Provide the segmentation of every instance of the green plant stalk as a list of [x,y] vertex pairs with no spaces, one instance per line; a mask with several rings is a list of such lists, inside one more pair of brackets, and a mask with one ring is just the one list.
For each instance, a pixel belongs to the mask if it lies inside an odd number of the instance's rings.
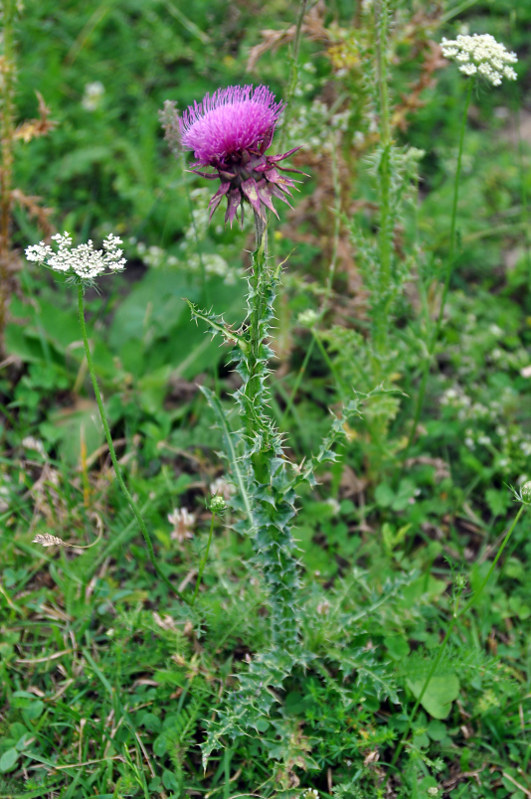
[[299,12],[296,23],[295,34],[293,39],[291,59],[290,76],[286,94],[286,108],[284,114],[284,121],[278,141],[279,147],[279,152],[283,152],[284,144],[286,136],[286,132],[289,128],[289,123],[292,113],[292,101],[298,84],[299,76],[299,61],[300,45],[302,33],[302,26],[307,9],[309,4],[309,0],[301,0]]
[[266,253],[266,226],[263,220],[255,216],[256,246],[253,256],[253,271],[249,281],[247,347],[239,347],[238,370],[244,383],[236,395],[245,425],[243,471],[247,484],[245,490],[251,504],[251,524],[255,563],[262,573],[271,609],[271,634],[273,647],[283,650],[293,649],[298,644],[298,606],[297,597],[299,582],[294,540],[291,533],[290,520],[294,514],[292,482],[283,454],[280,434],[268,414],[269,386],[269,371],[268,360],[271,354],[267,341],[274,312],[275,297],[280,268],[272,267]]
[[16,68],[14,52],[14,21],[16,13],[16,0],[5,0],[2,4],[3,19],[2,34],[2,52],[0,56],[0,101],[1,105],[0,138],[1,153],[0,166],[0,353],[3,352],[5,327],[7,320],[7,305],[10,292],[10,272],[11,250],[10,229],[12,205],[12,179],[14,128],[13,109],[14,87]]
[[[319,313],[319,323],[324,318],[333,288],[333,284],[337,263],[337,256],[340,236],[341,194],[337,153],[337,147],[333,146],[331,160],[335,202],[334,207],[335,218],[334,223],[334,229],[333,248],[328,271],[324,294]],[[316,333],[312,329],[312,336],[301,367],[297,375],[290,397],[280,421],[281,428],[293,407],[296,395],[310,359],[316,339]]]
[[411,431],[403,454],[407,453],[414,440],[424,402],[428,377],[434,352],[439,336],[448,294],[455,258],[457,217],[464,139],[468,113],[472,90],[472,80],[468,84],[460,130],[457,161],[454,181],[451,217],[449,251],[439,312],[435,326],[429,342],[416,402]]
[[171,591],[180,599],[190,604],[180,591],[174,587],[170,581],[162,572],[156,560],[151,538],[143,519],[137,508],[132,496],[125,484],[120,466],[118,462],[107,417],[97,379],[90,347],[85,320],[84,293],[83,285],[81,281],[77,284],[78,298],[78,316],[83,340],[85,355],[93,389],[104,431],[111,459],[118,484],[137,522],[146,544],[150,560],[157,574]]
[[[302,25],[311,0],[301,0],[295,24],[295,33],[292,43],[290,58],[290,71],[289,78],[284,96],[285,100],[285,108],[283,114],[282,124],[278,132],[278,137],[276,141],[277,152],[282,153],[286,150],[285,144],[293,112],[293,101],[299,81],[299,63],[300,45],[302,37]],[[287,300],[282,296],[279,301],[280,309],[278,314],[279,324],[279,341],[287,336],[288,323],[287,316]],[[277,248],[276,237],[271,235],[270,253],[274,260],[277,261]],[[271,219],[269,224],[274,231],[274,224]]]
[[379,276],[378,299],[374,309],[375,314],[374,331],[374,344],[379,364],[378,370],[381,370],[381,362],[387,350],[388,328],[388,318],[390,302],[392,251],[391,176],[391,134],[388,89],[387,62],[388,0],[380,0],[377,7],[378,38],[377,43],[377,67],[380,108],[380,132],[382,152],[379,168],[379,200],[380,212],[378,237],[379,265]]
[[192,597],[191,603],[192,607],[195,603],[204,571],[207,562],[212,540],[215,520],[217,515],[212,511],[212,515],[209,533],[206,549],[203,557],[200,562],[198,572],[194,593]]
[[431,679],[435,674],[444,654],[446,646],[458,620],[474,605],[483,592],[517,524],[525,509],[525,505],[521,505],[514,519],[501,544],[485,578],[478,589],[459,612],[454,612],[449,626],[443,639],[438,648],[437,656],[433,662],[409,718],[407,727],[392,758],[391,765],[395,765],[402,750],[405,744],[417,712]]

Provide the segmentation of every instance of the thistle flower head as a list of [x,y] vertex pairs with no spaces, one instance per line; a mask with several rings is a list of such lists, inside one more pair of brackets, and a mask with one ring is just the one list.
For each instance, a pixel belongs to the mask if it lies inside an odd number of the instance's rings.
[[[207,94],[200,103],[196,102],[187,108],[178,122],[182,148],[193,151],[196,160],[191,170],[208,179],[220,179],[221,185],[210,201],[210,218],[223,199],[227,198],[225,221],[232,224],[240,207],[242,223],[244,202],[250,204],[256,216],[265,221],[265,207],[277,214],[272,202],[275,197],[289,204],[287,199],[295,185],[294,180],[281,173],[301,171],[283,168],[277,165],[299,148],[295,148],[282,155],[266,156],[265,152],[271,144],[276,124],[284,107],[283,102],[276,102],[275,97],[268,87],[247,85],[219,89],[211,95]],[[166,111],[163,121],[167,134],[174,126]],[[199,167],[211,167],[213,171],[207,173],[200,171]]]
[[90,281],[102,274],[123,271],[126,261],[123,257],[123,250],[119,248],[123,240],[110,233],[103,242],[103,250],[95,250],[92,240],[74,247],[70,233],[65,232],[62,234],[55,234],[50,238],[56,245],[55,249],[50,245],[42,241],[38,244],[26,248],[25,252],[27,260],[39,263],[59,272],[76,276],[86,281]]
[[455,61],[460,64],[459,69],[466,76],[478,75],[482,76],[495,86],[501,85],[503,77],[513,81],[518,77],[514,69],[507,65],[518,62],[517,56],[514,52],[510,52],[490,34],[458,35],[454,41],[443,38],[441,46],[444,57]]

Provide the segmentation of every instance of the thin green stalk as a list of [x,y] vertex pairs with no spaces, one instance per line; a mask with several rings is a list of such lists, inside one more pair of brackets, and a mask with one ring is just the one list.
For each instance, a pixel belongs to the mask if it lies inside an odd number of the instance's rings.
[[[285,150],[285,144],[293,112],[293,100],[299,81],[299,63],[300,45],[302,37],[302,26],[309,4],[309,0],[300,0],[299,10],[295,24],[295,35],[292,43],[291,54],[290,74],[288,84],[283,94],[285,101],[282,124],[278,132],[278,137],[276,141],[276,151],[282,154]],[[285,298],[280,298],[281,310],[278,314],[281,339],[284,335],[287,327],[287,322],[283,311],[287,307]],[[275,236],[271,235],[270,248],[270,254],[274,261],[277,261],[277,244]],[[275,221],[270,220],[271,231],[275,229]]]
[[472,81],[468,81],[466,96],[460,131],[458,152],[452,205],[450,235],[450,247],[445,278],[437,323],[433,337],[434,338],[433,347],[437,340],[442,322],[451,278],[454,266],[456,245],[456,232],[460,182],[461,176],[464,139],[473,83]]
[[312,329],[313,338],[316,343],[327,366],[336,383],[336,387],[343,401],[345,398],[345,392],[338,373],[338,370],[330,357],[321,339],[317,330]]
[[379,201],[380,211],[378,241],[379,259],[379,275],[378,298],[374,309],[375,317],[374,334],[375,338],[374,342],[377,355],[380,360],[387,350],[388,326],[388,317],[390,302],[392,251],[391,174],[391,133],[388,90],[387,59],[388,17],[389,12],[388,0],[380,0],[377,7],[377,25],[378,29],[377,50],[377,70],[380,105],[380,132],[382,152],[379,167]]
[[526,172],[524,152],[524,141],[522,135],[522,114],[518,107],[517,113],[518,149],[518,154],[520,181],[521,207],[522,226],[527,270],[531,265],[531,239],[529,219],[529,208],[527,192]]
[[299,76],[299,61],[300,45],[302,34],[302,26],[309,4],[309,0],[301,0],[299,12],[296,23],[296,27],[295,34],[292,45],[292,49],[290,75],[288,86],[285,94],[286,104],[284,115],[284,121],[278,141],[279,145],[279,152],[283,151],[287,131],[292,112],[292,101],[298,84]]
[[215,512],[212,512],[211,524],[205,553],[199,564],[198,574],[193,596],[190,604],[193,606],[195,602],[199,589],[205,567],[207,562],[211,544],[216,516]]
[[[324,295],[322,301],[318,319],[320,324],[325,315],[332,291],[336,267],[340,233],[341,201],[341,195],[337,154],[337,146],[333,146],[331,156],[332,171],[335,201],[334,212],[335,213],[333,247],[325,287]],[[293,406],[300,384],[304,375],[313,350],[316,338],[316,332],[312,330],[313,335],[309,345],[302,365],[299,371],[288,402],[280,421],[280,427],[282,427]]]
[[423,368],[422,376],[418,392],[411,431],[403,454],[407,453],[414,440],[424,402],[428,376],[434,352],[439,336],[441,327],[454,265],[456,245],[456,235],[457,217],[464,139],[472,88],[471,79],[468,83],[460,131],[456,171],[454,181],[450,231],[449,251],[448,255],[445,278],[437,321],[429,342]]
[[14,83],[16,75],[14,37],[14,23],[16,12],[16,0],[4,0],[2,10],[2,27],[0,63],[0,136],[1,157],[0,162],[0,354],[3,350],[5,325],[7,321],[7,305],[10,294],[10,285],[11,271],[10,267],[11,253],[10,229],[12,204],[12,179],[14,128],[13,109]]
[[279,423],[280,428],[282,428],[293,407],[295,398],[297,394],[311,356],[315,342],[315,337],[313,334],[308,346],[306,352],[303,362],[298,372],[289,398]]
[[446,646],[458,620],[467,613],[476,602],[483,592],[518,522],[526,507],[522,504],[501,544],[485,578],[477,590],[462,609],[458,612],[454,612],[449,626],[443,639],[438,648],[437,656],[433,662],[431,667],[425,680],[421,691],[409,716],[407,727],[392,758],[391,765],[395,765],[408,737],[417,712],[431,679],[435,674],[445,652]]
[[146,544],[150,560],[157,574],[178,598],[188,603],[190,603],[162,572],[156,560],[151,538],[143,519],[138,510],[131,494],[125,484],[120,466],[118,462],[113,442],[95,371],[94,364],[91,352],[85,320],[85,315],[83,285],[81,281],[77,284],[78,296],[78,316],[83,340],[85,355],[90,376],[111,459],[118,484],[137,522]]

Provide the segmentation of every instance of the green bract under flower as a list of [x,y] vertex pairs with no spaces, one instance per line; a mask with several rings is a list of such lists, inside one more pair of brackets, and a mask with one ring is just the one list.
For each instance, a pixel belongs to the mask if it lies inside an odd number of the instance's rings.
[[91,280],[103,274],[123,271],[127,260],[123,256],[123,251],[120,247],[122,240],[117,236],[110,234],[103,240],[103,250],[95,250],[91,240],[75,247],[72,246],[72,237],[68,232],[61,234],[55,234],[50,239],[57,245],[56,249],[42,241],[38,244],[28,247],[25,251],[27,260],[36,262],[62,273],[76,276],[84,280]]

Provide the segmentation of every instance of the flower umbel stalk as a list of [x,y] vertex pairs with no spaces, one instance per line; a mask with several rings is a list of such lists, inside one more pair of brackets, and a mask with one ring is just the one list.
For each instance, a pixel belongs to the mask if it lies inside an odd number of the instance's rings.
[[417,394],[412,426],[406,447],[403,454],[407,452],[414,440],[423,406],[428,378],[433,356],[439,337],[455,261],[456,247],[457,218],[464,140],[472,89],[472,81],[468,81],[466,95],[461,123],[455,176],[454,181],[451,215],[449,249],[439,311],[433,331],[429,339],[421,380]]
[[182,600],[188,602],[178,589],[173,586],[171,582],[162,572],[156,560],[150,535],[143,519],[125,483],[120,466],[118,462],[107,417],[97,379],[90,347],[85,320],[84,293],[84,285],[80,279],[77,286],[78,298],[78,317],[83,340],[85,355],[93,389],[104,431],[111,459],[118,484],[122,493],[126,499],[139,527],[145,542],[150,560],[157,574],[170,590]]
[[192,607],[195,604],[205,567],[208,560],[208,557],[212,540],[216,515],[214,511],[212,514],[207,544],[205,552],[200,562],[194,591],[191,602]]

